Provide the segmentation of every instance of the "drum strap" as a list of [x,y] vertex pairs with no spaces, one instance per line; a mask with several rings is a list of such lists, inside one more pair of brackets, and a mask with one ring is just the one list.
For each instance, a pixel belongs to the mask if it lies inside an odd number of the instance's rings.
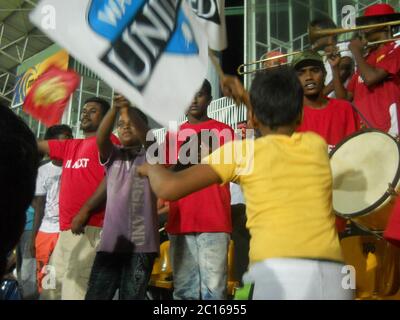
[[351,103],[352,106],[355,111],[357,112],[364,122],[368,127],[369,128],[374,129],[374,128],[361,112],[354,104],[355,103]]
[[358,223],[353,220],[350,221],[355,224],[358,228],[368,233],[369,233],[374,236],[380,240],[385,240],[383,236],[383,233],[381,232],[371,230],[368,228]]

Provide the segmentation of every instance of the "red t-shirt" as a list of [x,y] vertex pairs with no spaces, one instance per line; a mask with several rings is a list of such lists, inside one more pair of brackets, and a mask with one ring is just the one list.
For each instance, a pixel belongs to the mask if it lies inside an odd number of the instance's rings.
[[397,246],[400,247],[400,198],[397,198],[396,202],[391,215],[390,217],[384,233],[384,238],[388,241]]
[[[100,165],[96,136],[85,139],[53,140],[48,141],[50,151],[49,155],[51,159],[60,160],[63,162],[59,200],[59,219],[61,231],[69,230],[73,219],[77,214],[83,205],[94,193],[105,176],[104,168]],[[87,225],[98,227],[102,227],[104,216],[104,207],[93,213]],[[119,144],[118,140],[113,134],[111,139],[114,143]]]
[[[171,234],[180,234],[196,232],[224,232],[228,233],[232,232],[229,183],[223,186],[216,184],[191,194],[177,201],[171,201],[166,231]],[[197,124],[191,124],[187,122],[180,126],[178,134],[167,133],[166,139],[167,163],[175,163],[180,148],[186,138],[203,130],[212,130],[218,137],[221,145],[233,139],[234,132],[231,127],[215,120],[210,120]]]
[[[323,137],[328,145],[330,150],[334,148],[336,144],[340,143],[345,138],[355,132],[359,129],[357,117],[350,103],[344,100],[338,99],[329,99],[327,106],[321,109],[312,108],[308,106],[304,106],[304,114],[302,124],[298,127],[297,131],[302,132],[311,131],[316,133]],[[344,232],[346,227],[346,220],[336,216],[336,225],[338,232]]]
[[398,125],[400,102],[400,80],[399,76],[400,66],[400,48],[396,43],[392,42],[387,44],[380,48],[372,52],[368,55],[366,60],[368,64],[374,67],[386,70],[389,74],[388,78],[376,85],[369,87],[365,85],[358,71],[352,77],[348,85],[348,90],[353,93],[353,103],[359,110],[370,124],[374,128],[396,135],[399,134]]
[[359,128],[357,117],[350,103],[344,100],[338,99],[328,99],[329,101],[326,107],[319,109],[312,108],[308,106],[304,106],[304,114],[302,124],[298,127],[297,131],[302,132],[311,131],[316,133],[323,137],[331,149],[345,138],[358,130]]

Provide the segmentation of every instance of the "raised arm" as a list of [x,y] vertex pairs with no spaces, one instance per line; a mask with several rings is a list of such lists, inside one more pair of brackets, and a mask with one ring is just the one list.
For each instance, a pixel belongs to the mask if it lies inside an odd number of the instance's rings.
[[364,58],[364,54],[363,49],[364,45],[360,39],[353,39],[350,43],[349,47],[352,52],[357,65],[358,70],[363,80],[365,85],[369,87],[377,84],[381,82],[388,77],[389,73],[385,70],[380,68],[376,68],[367,63],[366,59]]
[[171,201],[179,199],[194,192],[216,183],[220,184],[222,181],[215,171],[209,165],[203,164],[196,165],[179,172],[171,172],[162,165],[151,165],[147,163],[138,168],[138,172],[143,176],[148,176],[150,181],[151,186],[155,194],[160,198]]
[[348,91],[347,90],[344,86],[340,73],[340,66],[339,68],[340,60],[340,56],[330,56],[328,60],[332,70],[332,82],[336,97],[336,98],[340,99],[344,99],[350,101],[352,101],[353,97],[352,93]]
[[41,141],[37,141],[38,149],[39,152],[46,155],[49,155],[50,151],[49,145],[47,140],[43,140]]
[[237,105],[240,105],[241,103],[245,104],[247,108],[251,110],[252,108],[249,95],[248,93],[244,88],[242,84],[236,76],[226,75],[222,78],[221,83],[221,87],[223,92],[225,96],[230,97],[234,99]]
[[150,138],[148,142],[146,138],[150,129],[147,124],[143,121],[136,108],[131,108],[129,102],[122,96],[116,96],[114,103],[115,106],[120,109],[121,114],[125,112],[128,116],[135,130],[139,140],[146,149],[153,143],[155,139],[151,139]]
[[96,134],[96,139],[99,151],[101,162],[105,163],[104,162],[108,160],[112,151],[113,144],[110,138],[114,124],[117,114],[117,109],[114,103],[113,105],[109,110],[102,120]]

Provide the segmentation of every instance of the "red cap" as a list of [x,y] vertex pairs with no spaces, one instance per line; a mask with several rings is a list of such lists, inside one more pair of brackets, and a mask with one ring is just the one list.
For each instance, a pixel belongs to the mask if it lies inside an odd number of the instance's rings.
[[363,16],[356,18],[356,25],[359,26],[367,25],[371,23],[380,23],[393,21],[400,20],[400,14],[395,12],[392,6],[385,4],[376,4],[368,7],[365,11]]
[[388,15],[394,14],[396,13],[394,9],[388,4],[377,4],[369,6],[365,11],[364,14],[365,17],[375,16]]
[[[270,51],[265,54],[265,58],[271,58],[283,55],[281,52],[277,51]],[[280,62],[278,63],[284,64],[282,63],[287,63],[287,61],[286,57],[282,57],[276,60]]]

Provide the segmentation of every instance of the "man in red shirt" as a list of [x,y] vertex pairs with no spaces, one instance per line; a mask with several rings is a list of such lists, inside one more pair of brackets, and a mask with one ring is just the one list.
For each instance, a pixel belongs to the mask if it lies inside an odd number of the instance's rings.
[[298,128],[299,132],[312,131],[317,133],[325,139],[330,149],[332,149],[346,137],[358,130],[358,124],[356,115],[350,103],[345,100],[329,98],[325,96],[323,91],[326,72],[324,66],[322,57],[318,53],[311,51],[306,51],[293,60],[292,64],[296,71],[304,91],[303,106],[304,104],[303,118],[302,122]]
[[[353,102],[366,120],[366,125],[383,131],[395,136],[399,136],[399,126],[400,80],[399,76],[400,66],[400,49],[398,44],[394,42],[383,43],[371,48],[368,54],[365,56],[364,43],[359,39],[355,39],[350,42],[349,48],[352,52],[356,62],[357,70],[348,84],[347,92],[338,80],[338,72],[333,69],[333,74],[336,93],[338,97],[345,98]],[[377,23],[388,22],[400,19],[400,14],[395,13],[394,9],[389,4],[377,4],[371,6],[366,9],[364,16],[356,19],[357,26],[362,26]],[[371,42],[390,39],[392,36],[391,27],[380,27],[382,28],[367,29],[364,34],[367,41]]]
[[[323,137],[331,150],[346,137],[358,130],[358,124],[355,113],[350,103],[345,100],[329,98],[324,95],[324,86],[326,73],[322,57],[317,53],[313,51],[306,51],[293,60],[292,64],[296,71],[299,79],[304,91],[303,106],[303,119],[297,130],[300,132],[311,131],[316,133]],[[336,225],[339,232],[345,231],[346,221],[337,217]]]
[[[52,140],[38,142],[39,151],[48,154],[51,159],[61,161],[63,166],[59,199],[59,212],[60,234],[44,278],[42,282],[43,290],[43,298],[47,299],[78,300],[84,299],[92,266],[96,251],[96,247],[100,239],[100,232],[103,224],[106,195],[106,190],[104,181],[104,170],[99,162],[96,138],[96,132],[102,119],[110,107],[108,102],[99,98],[90,98],[85,102],[80,116],[81,128],[85,137],[84,139]],[[114,136],[114,141],[118,143],[118,139]]]
[[[174,291],[174,299],[214,299],[226,299],[227,269],[227,258],[230,235],[232,230],[231,221],[229,185],[221,186],[216,184],[189,195],[177,201],[171,201],[167,227],[171,243],[171,258],[173,271]],[[188,121],[180,126],[178,133],[167,133],[166,140],[167,162],[171,164],[177,163],[178,151],[186,149],[181,145],[190,138],[198,139],[199,135],[210,133],[216,137],[220,145],[233,139],[233,132],[232,128],[207,116],[207,108],[212,99],[210,82],[205,80],[201,89],[195,96],[187,113]],[[184,161],[183,157],[185,153],[180,152],[179,161]],[[190,155],[191,160],[197,161],[198,157]]]

